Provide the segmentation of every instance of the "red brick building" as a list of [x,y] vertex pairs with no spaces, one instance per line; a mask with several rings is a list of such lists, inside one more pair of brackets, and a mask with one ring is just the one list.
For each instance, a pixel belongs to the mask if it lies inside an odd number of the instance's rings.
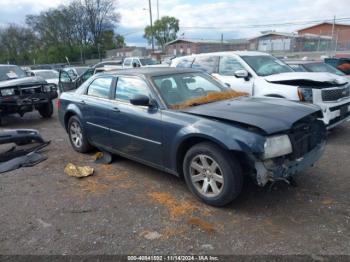
[[[343,50],[350,49],[350,24],[342,24],[336,23],[334,26],[334,33],[333,44],[337,43],[337,49],[339,50]],[[298,34],[301,35],[311,34],[325,36],[332,36],[333,24],[333,23],[328,22],[325,22],[311,26],[298,30]]]
[[245,39],[236,39],[228,41],[211,40],[197,39],[177,39],[167,43],[165,47],[165,53],[168,55],[172,55],[177,56],[195,54],[212,52],[225,51],[243,50],[247,50],[249,42]]

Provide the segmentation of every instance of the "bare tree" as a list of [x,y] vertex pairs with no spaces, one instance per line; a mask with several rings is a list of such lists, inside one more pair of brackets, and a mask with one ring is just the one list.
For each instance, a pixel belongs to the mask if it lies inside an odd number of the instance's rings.
[[97,46],[101,40],[102,32],[109,29],[113,29],[120,19],[120,15],[116,11],[116,0],[83,0],[86,12],[89,29],[91,33],[93,45]]

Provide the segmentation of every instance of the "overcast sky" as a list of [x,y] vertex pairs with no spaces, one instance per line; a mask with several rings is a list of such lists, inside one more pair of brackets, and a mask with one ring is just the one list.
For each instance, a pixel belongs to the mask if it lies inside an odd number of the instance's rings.
[[[184,33],[184,37],[195,38],[220,39],[222,32],[224,35],[224,39],[229,39],[246,37],[258,35],[260,31],[267,30],[274,30],[286,32],[290,32],[310,24],[305,21],[331,19],[335,14],[337,18],[350,17],[350,0],[344,0],[225,0],[220,1],[206,0],[159,0],[159,16],[169,15],[177,17],[180,21],[180,34]],[[121,22],[116,31],[126,35],[127,44],[144,46],[146,42],[142,37],[144,27],[149,24],[149,17],[148,8],[148,0],[118,0],[118,10],[121,15]],[[45,1],[31,0],[0,0],[0,25],[11,23],[24,23],[24,19],[27,14],[37,14],[41,11],[51,7],[55,7],[69,2],[69,0],[49,0]],[[156,0],[152,0],[153,19],[157,18]],[[293,22],[297,24],[280,26],[279,23]],[[268,25],[264,27],[253,25]],[[345,22],[350,23],[350,19]]]

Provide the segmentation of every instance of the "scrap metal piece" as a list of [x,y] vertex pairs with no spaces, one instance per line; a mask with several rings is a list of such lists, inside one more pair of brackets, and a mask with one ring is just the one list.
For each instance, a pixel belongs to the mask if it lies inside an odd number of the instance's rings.
[[69,176],[80,178],[89,176],[94,174],[94,170],[92,167],[86,166],[77,166],[71,163],[68,163],[63,171]]

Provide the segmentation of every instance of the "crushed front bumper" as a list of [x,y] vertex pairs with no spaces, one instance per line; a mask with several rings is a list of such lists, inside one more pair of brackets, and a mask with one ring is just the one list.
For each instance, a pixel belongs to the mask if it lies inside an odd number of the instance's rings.
[[58,91],[53,91],[51,92],[34,94],[30,95],[21,95],[23,96],[18,95],[2,97],[0,97],[0,113],[3,114],[22,112],[28,112],[33,110],[33,107],[37,108],[39,106],[43,104],[45,104],[58,97],[57,92]]
[[271,159],[263,161],[255,160],[256,180],[259,186],[263,186],[267,184],[265,183],[281,180],[285,180],[299,172],[313,165],[322,155],[325,149],[326,142],[324,141],[317,146],[312,150],[303,156],[303,157],[293,161],[286,159]]
[[321,107],[323,114],[323,121],[328,129],[330,129],[344,122],[345,121],[350,119],[350,99],[348,98],[342,100],[338,102],[326,102],[316,103]]

